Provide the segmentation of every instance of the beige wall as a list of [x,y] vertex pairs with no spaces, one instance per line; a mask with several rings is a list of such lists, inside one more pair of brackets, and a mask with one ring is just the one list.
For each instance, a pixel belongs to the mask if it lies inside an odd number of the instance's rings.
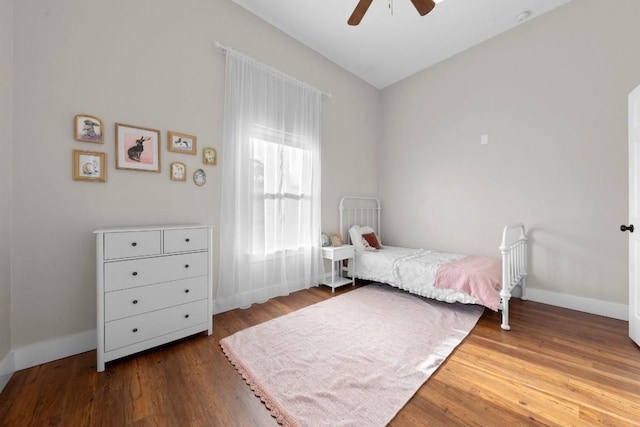
[[[169,180],[168,169],[170,161],[185,161],[190,172],[201,165],[200,157],[166,152],[166,131],[171,130],[197,135],[199,147],[211,146],[219,150],[219,161],[225,162],[221,148],[224,77],[224,55],[214,44],[217,40],[332,94],[323,105],[323,221],[329,231],[337,230],[337,202],[344,191],[374,194],[378,191],[376,170],[364,171],[350,169],[349,159],[357,154],[370,164],[376,163],[377,131],[369,125],[377,122],[380,92],[227,0],[141,1],[32,0],[15,2],[14,38],[15,46],[14,105],[15,147],[14,154],[13,243],[12,318],[14,348],[95,329],[95,254],[93,230],[104,226],[193,222],[214,224],[218,237],[221,166],[207,167],[208,181],[204,187]],[[139,125],[162,131],[162,174],[115,170],[114,122]],[[72,149],[106,151],[108,162],[107,184],[72,181]],[[97,116],[105,122],[105,145],[77,142],[72,137],[72,118],[80,112]]]
[[[627,144],[627,94],[640,83],[640,59],[635,45],[640,38],[640,1],[618,0],[614,6],[598,0],[577,0],[535,19],[382,91],[381,194],[385,210],[383,229],[388,243],[496,255],[503,224],[523,221],[529,229],[531,241],[530,288],[621,304],[628,304],[627,239],[617,228],[628,219]],[[489,134],[489,145],[480,145],[480,135]]]
[[[10,273],[10,223],[11,201],[11,168],[12,134],[11,122],[12,112],[12,89],[11,85],[12,77],[12,59],[11,55],[12,37],[12,0],[0,0],[0,153],[0,214],[0,365],[11,349],[11,307],[10,302],[11,298]],[[4,373],[0,367],[0,381]]]

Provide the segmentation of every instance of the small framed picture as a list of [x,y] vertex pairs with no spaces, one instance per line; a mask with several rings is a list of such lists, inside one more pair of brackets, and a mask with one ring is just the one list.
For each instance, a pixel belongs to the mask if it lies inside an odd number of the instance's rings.
[[215,149],[211,147],[204,147],[203,150],[203,164],[208,165],[216,165],[217,163],[217,153]]
[[98,143],[103,143],[103,126],[102,122],[99,118],[89,115],[83,114],[75,115],[74,122],[74,138],[79,141]]
[[199,186],[203,186],[206,182],[206,174],[204,170],[202,169],[198,169],[194,172],[193,179],[195,184]]
[[106,153],[80,150],[73,150],[73,179],[79,181],[85,181],[106,182]]
[[329,237],[326,233],[321,233],[321,244],[323,247],[327,247],[331,245]]
[[335,234],[331,234],[330,238],[332,246],[337,247],[344,245],[343,239],[341,234],[339,233],[333,233]]
[[186,181],[187,170],[185,164],[180,162],[172,162],[170,166],[170,179],[174,181]]
[[195,155],[197,152],[197,137],[192,135],[169,131],[168,134],[168,151]]
[[116,168],[152,172],[161,172],[160,155],[160,133],[158,130],[116,123],[115,127],[116,133]]

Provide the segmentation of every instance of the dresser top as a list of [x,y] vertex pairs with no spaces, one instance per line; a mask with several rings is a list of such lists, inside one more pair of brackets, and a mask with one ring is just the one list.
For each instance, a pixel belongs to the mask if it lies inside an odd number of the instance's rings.
[[183,229],[206,228],[214,228],[210,225],[200,224],[173,224],[171,225],[157,225],[135,226],[127,226],[113,227],[101,228],[94,231],[95,234],[107,233],[124,232],[148,231],[159,230]]

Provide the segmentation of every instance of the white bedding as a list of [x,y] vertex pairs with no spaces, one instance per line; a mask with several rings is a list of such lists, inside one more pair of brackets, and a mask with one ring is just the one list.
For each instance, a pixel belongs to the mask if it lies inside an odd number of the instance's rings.
[[452,290],[435,288],[433,285],[437,269],[445,263],[461,259],[465,255],[452,254],[420,249],[413,249],[389,246],[384,246],[384,248],[374,252],[370,251],[356,251],[355,268],[355,274],[357,278],[385,283],[411,293],[449,303],[458,302],[469,304],[479,304],[478,300],[470,295]]

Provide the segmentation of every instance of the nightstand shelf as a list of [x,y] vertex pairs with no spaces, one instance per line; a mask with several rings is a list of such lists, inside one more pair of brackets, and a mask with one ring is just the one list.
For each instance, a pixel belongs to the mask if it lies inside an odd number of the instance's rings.
[[340,273],[343,271],[341,264],[343,260],[350,260],[347,262],[351,263],[351,271],[355,271],[355,264],[354,247],[351,245],[344,245],[337,247],[323,247],[322,252],[323,258],[330,260],[332,265],[331,272],[331,276],[323,281],[321,284],[328,286],[332,288],[332,293],[335,293],[335,288],[352,283],[351,284],[355,285],[355,282],[353,278],[345,277]]

